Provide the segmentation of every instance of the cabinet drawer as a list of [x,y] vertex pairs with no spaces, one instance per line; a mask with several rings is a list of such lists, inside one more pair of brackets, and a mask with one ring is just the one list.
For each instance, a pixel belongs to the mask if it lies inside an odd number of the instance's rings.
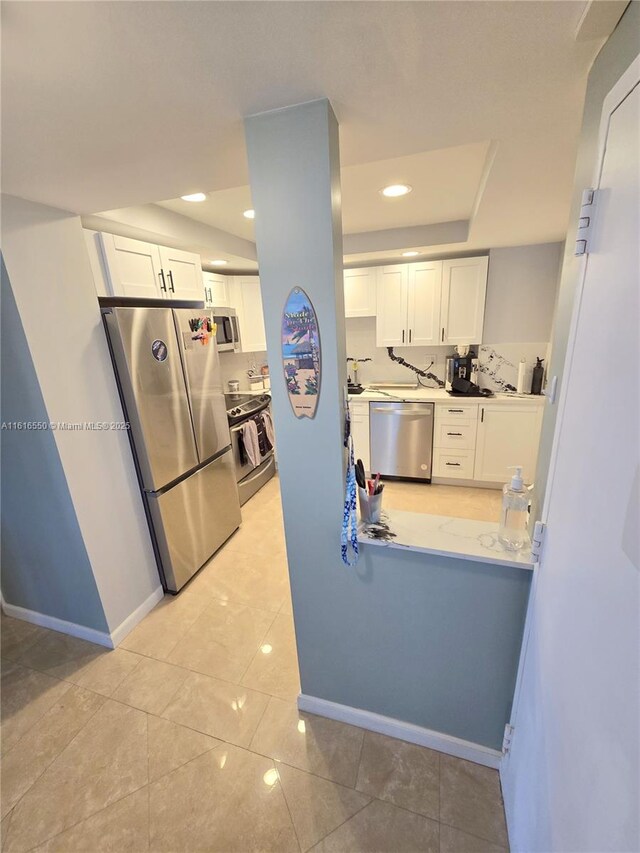
[[436,421],[434,436],[434,447],[441,448],[451,449],[455,448],[473,450],[475,449],[477,425],[477,421],[458,421],[454,419],[442,419]]
[[459,420],[475,421],[478,417],[478,404],[457,404],[453,403],[451,404],[437,405],[436,410],[436,420],[445,419],[450,420],[454,419]]
[[351,400],[349,404],[352,415],[358,415],[363,416],[369,418],[369,401],[355,401]]
[[434,454],[433,476],[440,477],[468,479],[473,479],[474,463],[475,453],[473,449],[469,450],[466,449],[454,450],[435,448]]

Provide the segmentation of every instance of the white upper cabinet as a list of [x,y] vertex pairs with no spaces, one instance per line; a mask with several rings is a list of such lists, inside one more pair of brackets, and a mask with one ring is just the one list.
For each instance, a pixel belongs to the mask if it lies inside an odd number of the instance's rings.
[[166,282],[168,298],[203,301],[201,258],[198,254],[159,246],[158,250],[160,255],[161,267],[166,278]]
[[525,482],[529,483],[534,481],[543,411],[541,406],[537,404],[510,402],[502,404],[493,402],[489,405],[480,407],[480,416],[478,421],[474,479],[482,481],[506,483],[513,474],[511,466],[522,465]]
[[266,339],[260,281],[258,276],[235,276],[233,280],[231,306],[235,308],[238,314],[240,325],[241,348],[243,352],[257,352],[266,350]]
[[371,268],[353,269],[344,270],[344,285],[345,317],[367,317],[376,315],[376,267]]
[[482,342],[488,266],[488,257],[476,257],[443,261],[442,293],[440,331],[440,343],[452,345],[461,344],[478,344]]
[[413,264],[402,264],[377,268],[377,315],[376,330],[377,346],[383,347],[400,346],[433,346],[439,344],[440,314],[442,276],[442,261],[426,261]]
[[380,347],[388,347],[408,345],[407,307],[408,303],[408,263],[379,267],[377,271],[377,294],[376,345]]
[[181,299],[203,301],[201,261],[200,256],[194,253],[171,249],[142,241],[105,233],[100,233],[100,242],[108,275],[110,288],[113,295],[144,299],[155,298]]
[[442,261],[426,261],[409,265],[408,278],[408,290],[407,319],[408,331],[407,338],[409,346],[433,346],[439,344],[442,277]]
[[205,306],[210,308],[217,307],[230,307],[230,297],[227,279],[223,276],[207,272],[203,272],[202,277],[205,296]]
[[111,295],[138,298],[164,298],[167,292],[166,277],[164,281],[161,272],[161,263],[157,245],[105,233],[99,235],[109,280]]

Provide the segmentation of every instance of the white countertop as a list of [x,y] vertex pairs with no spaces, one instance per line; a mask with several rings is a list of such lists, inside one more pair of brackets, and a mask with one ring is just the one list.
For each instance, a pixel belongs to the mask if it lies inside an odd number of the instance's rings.
[[437,388],[409,388],[403,389],[398,388],[379,390],[367,388],[362,394],[349,394],[349,401],[356,402],[360,400],[364,402],[383,401],[396,402],[400,401],[413,402],[435,402],[467,404],[475,403],[485,405],[490,405],[497,402],[504,403],[505,401],[543,403],[546,398],[542,395],[503,393],[498,393],[491,397],[475,397],[453,396],[443,389]]
[[380,547],[397,548],[464,559],[477,562],[508,566],[529,570],[534,568],[529,545],[518,551],[509,551],[497,540],[498,523],[395,510],[383,512],[380,524],[362,525],[358,539],[360,543]]

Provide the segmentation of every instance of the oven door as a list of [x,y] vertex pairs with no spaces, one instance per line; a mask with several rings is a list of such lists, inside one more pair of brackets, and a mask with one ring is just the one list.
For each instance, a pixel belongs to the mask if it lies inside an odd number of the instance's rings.
[[263,455],[261,454],[255,466],[248,458],[242,439],[242,430],[243,424],[241,423],[230,428],[231,440],[237,482],[239,483],[267,460],[275,454],[272,448]]

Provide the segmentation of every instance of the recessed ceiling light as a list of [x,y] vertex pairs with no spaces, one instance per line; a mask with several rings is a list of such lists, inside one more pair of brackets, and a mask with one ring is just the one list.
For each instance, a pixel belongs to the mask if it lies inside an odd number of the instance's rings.
[[417,251],[412,251],[414,250],[410,251],[406,251],[402,253],[402,257],[414,257],[419,255],[420,253]]
[[255,210],[253,209],[248,209],[243,212],[243,216],[248,219],[254,219],[255,217]]
[[223,266],[227,264],[227,260],[220,259],[210,260],[210,264],[216,266]]
[[395,184],[384,187],[380,192],[386,197],[398,197],[403,196],[411,192],[412,188],[411,186],[404,184]]
[[206,194],[201,192],[196,192],[198,193],[189,194],[182,196],[181,195],[181,199],[188,202],[201,202],[206,200]]

